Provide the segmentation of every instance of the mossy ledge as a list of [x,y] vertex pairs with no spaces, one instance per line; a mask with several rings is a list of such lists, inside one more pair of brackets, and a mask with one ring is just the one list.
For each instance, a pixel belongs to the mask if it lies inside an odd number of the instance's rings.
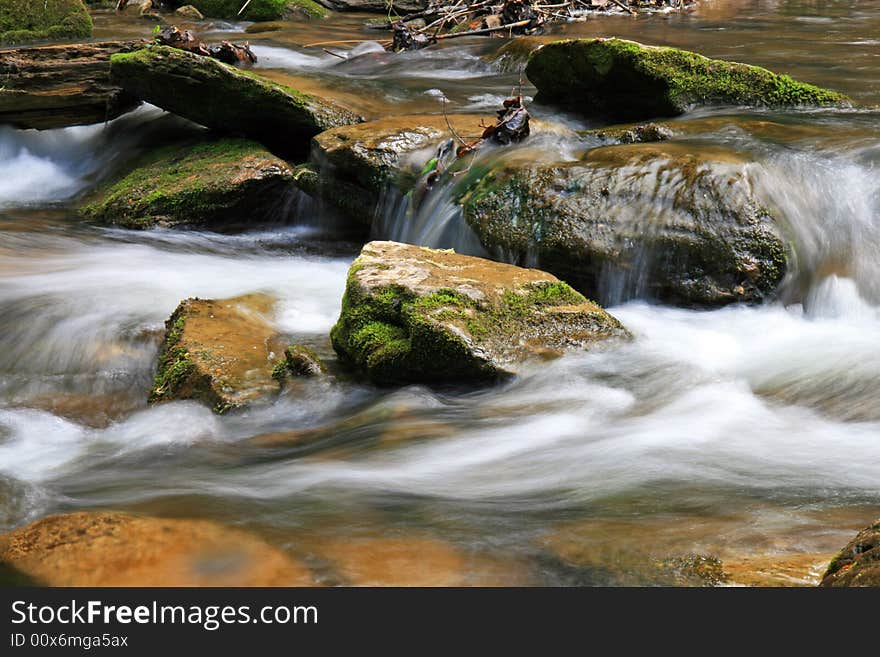
[[212,59],[164,46],[153,46],[130,53],[122,53],[111,57],[111,79],[133,96],[220,132],[245,135],[262,143],[275,152],[293,156],[307,155],[310,138],[330,128],[361,122],[362,118],[354,113],[331,102],[271,81],[254,74]]
[[0,45],[25,43],[30,41],[80,38],[91,36],[93,25],[92,20],[82,0],[3,0],[0,4]]
[[757,66],[708,58],[696,53],[668,47],[649,46],[626,40],[601,38],[559,41],[545,45],[531,54],[526,69],[527,78],[538,88],[538,100],[563,105],[589,115],[611,116],[620,121],[679,115],[696,105],[728,105],[782,107],[815,106],[845,106],[851,103],[843,94],[804,83]]
[[173,0],[170,4],[176,7],[191,5],[200,11],[205,17],[236,20],[255,21],[274,21],[296,15],[305,16],[311,18],[322,18],[328,14],[327,10],[313,0],[251,0],[243,12],[239,12],[244,4],[244,0]]
[[249,224],[269,219],[278,205],[293,192],[293,172],[285,162],[272,155],[256,142],[242,139],[221,140],[170,145],[153,151],[136,161],[131,169],[119,179],[100,187],[80,212],[89,221],[138,229],[156,226],[210,226],[216,224]]
[[607,338],[629,336],[619,322],[566,284],[547,273],[443,251],[390,242],[372,242],[366,245],[350,270],[340,316],[330,335],[339,357],[360,369],[368,378],[379,384],[456,381],[485,382],[513,375],[519,363],[532,357],[558,356],[567,348],[584,348]]

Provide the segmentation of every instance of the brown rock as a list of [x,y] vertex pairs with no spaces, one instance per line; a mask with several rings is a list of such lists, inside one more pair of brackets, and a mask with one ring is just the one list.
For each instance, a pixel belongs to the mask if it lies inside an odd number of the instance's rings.
[[139,517],[113,512],[78,512],[48,517],[0,537],[0,563],[14,572],[48,586],[305,586],[314,584],[311,572],[256,536],[209,521]]
[[280,391],[280,384],[273,377],[276,332],[267,319],[272,310],[273,300],[265,295],[254,294],[223,300],[187,299],[181,303],[166,323],[166,336],[159,358],[159,363],[150,397],[151,402],[185,399],[197,399],[210,405],[218,413],[250,404]]

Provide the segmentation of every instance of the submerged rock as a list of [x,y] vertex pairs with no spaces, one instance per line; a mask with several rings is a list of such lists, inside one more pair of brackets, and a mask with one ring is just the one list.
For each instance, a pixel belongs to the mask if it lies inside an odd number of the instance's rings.
[[280,391],[280,383],[273,377],[274,347],[278,340],[276,332],[267,319],[274,301],[264,295],[254,294],[223,300],[188,299],[182,302],[166,322],[166,333],[149,399],[150,403],[186,399],[196,399],[210,405],[218,414],[274,396]]
[[333,103],[268,80],[213,59],[163,46],[154,46],[134,52],[115,55],[111,58],[111,73],[113,81],[136,97],[217,131],[248,136],[279,152],[302,155],[307,151],[309,138],[325,130],[362,121],[361,117]]
[[843,94],[813,86],[756,66],[707,58],[699,54],[674,48],[647,46],[631,41],[602,38],[560,41],[543,46],[531,55],[526,70],[527,77],[538,89],[538,100],[561,105],[588,115],[612,116],[617,120],[633,120],[682,114],[694,105],[742,105],[775,107],[845,105],[850,102]]
[[584,348],[608,338],[629,336],[619,321],[550,274],[444,251],[391,242],[372,242],[366,245],[350,270],[340,318],[330,334],[336,353],[362,370],[369,378],[378,383],[489,380],[512,374],[520,362],[528,358],[554,356],[569,348]]
[[649,296],[682,304],[714,306],[736,301],[758,301],[775,290],[786,272],[786,244],[773,217],[755,195],[745,163],[735,154],[721,149],[694,151],[686,144],[671,142],[611,146],[592,149],[579,161],[550,164],[503,165],[487,171],[474,171],[460,182],[459,195],[465,219],[488,251],[511,262],[530,262],[566,280],[583,292],[615,303],[633,296]]
[[99,223],[140,229],[158,226],[207,226],[257,223],[272,218],[295,190],[292,184],[293,172],[285,162],[272,155],[257,143],[240,139],[224,139],[215,141],[170,145],[151,152],[136,161],[130,171],[120,179],[100,187],[80,212],[86,219]]
[[834,558],[829,565],[819,586],[826,587],[880,587],[880,518],[875,523],[858,533]]
[[0,537],[0,573],[5,579],[33,585],[60,586],[305,586],[315,583],[311,571],[255,535],[206,520],[172,519],[134,516],[115,512],[77,512],[47,517]]
[[114,41],[39,47],[0,51],[0,75],[3,81],[0,87],[0,124],[9,124],[22,129],[50,129],[103,122],[114,118],[135,107],[140,102],[110,81],[110,58],[112,54],[128,52],[143,47],[142,41]]
[[91,36],[93,24],[87,9],[81,0],[4,0],[0,5],[0,45],[21,43],[38,40],[79,38]]

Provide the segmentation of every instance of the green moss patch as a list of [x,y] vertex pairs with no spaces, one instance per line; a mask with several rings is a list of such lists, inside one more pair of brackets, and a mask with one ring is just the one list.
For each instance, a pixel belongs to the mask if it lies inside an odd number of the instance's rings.
[[86,8],[81,0],[3,0],[0,4],[0,44],[13,44],[39,40],[47,40],[91,37],[93,24]]

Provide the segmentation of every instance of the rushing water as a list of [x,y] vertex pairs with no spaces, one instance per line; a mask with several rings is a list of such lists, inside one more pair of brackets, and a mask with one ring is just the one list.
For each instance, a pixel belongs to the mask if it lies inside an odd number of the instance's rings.
[[[608,289],[606,301],[627,300],[611,309],[637,338],[612,350],[567,356],[492,389],[407,387],[390,391],[341,379],[308,381],[270,406],[221,417],[197,403],[145,404],[164,321],[181,299],[265,292],[278,298],[278,331],[332,359],[327,332],[337,317],[347,269],[359,246],[341,239],[309,203],[294,204],[276,224],[237,234],[99,229],[81,224],[71,208],[99,177],[154,142],[194,128],[149,106],[109,124],[36,133],[0,127],[0,525],[7,529],[52,512],[80,508],[119,508],[172,516],[213,518],[250,528],[311,564],[356,538],[369,559],[389,538],[410,546],[410,561],[377,582],[565,584],[648,583],[656,580],[646,559],[715,553],[727,562],[795,563],[790,582],[812,581],[829,554],[880,513],[880,186],[880,130],[873,104],[880,103],[880,2],[715,2],[692,14],[595,19],[554,29],[565,36],[618,35],[766,65],[849,93],[865,106],[861,110],[781,113],[705,110],[677,119],[677,138],[695,148],[722,148],[746,155],[757,192],[778,210],[796,244],[797,266],[775,303],[702,312],[666,307]],[[517,73],[498,74],[484,58],[501,40],[467,39],[417,53],[390,55],[371,44],[334,46],[345,60],[302,43],[375,36],[361,31],[363,17],[345,17],[252,37],[263,73],[349,101],[368,115],[440,111],[439,97],[448,98],[450,112],[488,111],[520,81]],[[441,192],[406,227],[394,222],[400,207],[391,200],[376,229],[387,237],[478,252]],[[107,15],[98,18],[98,37],[146,33],[150,26]],[[590,147],[560,133],[539,146],[557,158]],[[535,117],[579,128],[579,120],[534,105]],[[216,23],[212,38],[241,32],[243,25]]]

